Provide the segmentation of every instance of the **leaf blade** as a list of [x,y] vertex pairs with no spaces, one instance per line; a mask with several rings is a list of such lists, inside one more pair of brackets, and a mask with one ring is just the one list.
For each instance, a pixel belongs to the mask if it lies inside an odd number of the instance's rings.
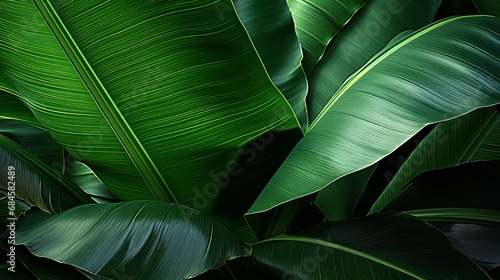
[[415,2],[406,0],[399,1],[370,0],[366,5],[338,35],[328,47],[322,59],[309,77],[310,85],[310,90],[307,101],[310,120],[314,121],[325,106],[343,84],[353,74],[367,63],[392,40],[395,36],[408,29],[416,30],[432,22],[434,16],[441,1],[437,0],[430,0]]
[[287,0],[288,5],[294,19],[298,38],[304,52],[303,65],[305,71],[308,76],[314,67],[322,57],[326,48],[332,39],[351,19],[365,4],[367,0],[343,1],[339,0],[333,1],[323,1]]
[[[250,248],[237,240],[227,229],[196,211],[177,205],[154,201],[133,201],[113,204],[83,205],[53,216],[45,215],[40,212],[29,213],[18,222],[18,243],[25,245],[36,255],[47,257],[57,261],[79,267],[94,274],[110,278],[115,277],[114,273],[126,270],[128,274],[140,278],[149,277],[163,279],[185,279],[202,273],[208,269],[218,267],[227,260],[249,254]],[[42,245],[39,241],[41,235],[47,237]],[[85,218],[86,223],[73,221]],[[207,247],[207,251],[194,249]]]
[[256,260],[258,270],[272,270],[285,276],[303,279],[337,279],[437,279],[453,278],[458,275],[481,279],[488,279],[484,272],[472,262],[454,250],[443,235],[435,228],[415,218],[393,212],[377,216],[368,217],[358,221],[336,222],[325,223],[309,229],[296,236],[290,236],[284,235],[264,240],[253,245],[253,252],[250,258]]
[[[334,181],[340,178],[373,164],[397,148],[426,125],[465,114],[477,107],[493,105],[500,102],[498,94],[499,77],[484,75],[489,72],[499,73],[500,67],[499,59],[493,50],[495,45],[500,39],[495,31],[500,29],[500,20],[489,17],[464,17],[446,20],[421,30],[399,43],[358,72],[340,91],[336,98],[330,101],[329,106],[310,127],[307,134],[296,147],[269,183],[246,215],[255,215],[300,197],[315,193]],[[447,62],[448,56],[442,57],[438,45],[449,51],[454,44],[458,53],[468,52],[466,59],[474,62],[474,68],[469,63],[465,68],[461,58]],[[468,44],[462,45],[464,38],[456,31],[468,28],[471,33],[484,33],[484,35],[470,37],[476,44],[488,48],[478,52]],[[448,72],[437,79],[433,79],[437,73],[445,60]],[[387,91],[400,96],[389,101],[385,95]],[[430,45],[438,48],[426,54]],[[435,40],[444,36],[448,37],[437,44]],[[424,53],[434,59],[422,59]],[[442,87],[440,81],[446,81],[446,87]],[[402,66],[405,61],[413,66]],[[422,67],[415,68],[419,60]],[[450,65],[457,67],[451,71]],[[300,168],[296,165],[300,161]],[[387,67],[392,69],[389,73]]]
[[274,83],[284,95],[293,108],[301,124],[302,130],[305,131],[308,125],[308,118],[307,109],[305,101],[308,90],[308,83],[301,62],[303,56],[302,51],[295,33],[294,24],[292,17],[285,0],[272,1],[258,0],[239,0],[234,3],[237,13],[248,31],[270,76]]
[[474,161],[500,159],[500,152],[497,151],[500,144],[500,114],[493,108],[484,108],[472,112],[464,116],[438,124],[422,141],[403,164],[398,171],[395,176],[382,193],[372,207],[368,213],[371,214],[380,210],[390,202],[409,182],[420,174],[430,170],[450,167],[467,162]]

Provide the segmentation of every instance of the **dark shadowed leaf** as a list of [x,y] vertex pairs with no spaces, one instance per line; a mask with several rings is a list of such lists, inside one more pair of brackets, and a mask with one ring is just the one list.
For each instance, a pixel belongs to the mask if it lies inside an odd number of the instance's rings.
[[498,236],[500,236],[500,212],[496,211],[466,208],[438,208],[434,209],[427,209],[408,211],[404,213],[412,215],[422,220],[430,222],[434,226],[438,228],[448,239],[454,248],[480,265],[484,270],[489,272],[500,265],[500,242],[498,242]]
[[493,161],[473,162],[464,164],[454,167],[426,172],[418,176],[395,197],[382,211],[391,211],[389,210],[403,211],[432,208],[471,208],[500,211],[500,184],[500,174],[499,172],[500,160]]
[[481,14],[487,14],[489,15],[500,16],[500,1],[496,0],[473,0],[474,3],[476,7]]
[[[15,279],[25,280],[29,279],[48,280],[88,280],[89,278],[85,276],[74,267],[56,262],[46,258],[37,257],[30,253],[25,246],[18,245],[15,247],[16,263],[16,273],[12,274],[16,277]],[[23,278],[17,270],[22,268],[21,267],[25,268],[31,274],[35,276],[30,278]],[[3,254],[7,254],[9,248],[2,243],[0,252]],[[8,278],[0,278],[3,279],[10,279]]]
[[54,140],[48,132],[23,121],[5,120],[0,120],[0,133],[11,139],[36,156],[44,160],[47,164],[51,166],[58,162],[63,162],[64,158],[64,151],[61,145]]
[[[418,175],[430,170],[451,167],[463,163],[472,161],[500,159],[500,115],[495,109],[490,107],[476,110],[464,116],[438,124],[418,145],[403,164],[389,184],[374,204],[369,214],[379,211],[391,201],[399,192],[405,186]],[[439,178],[436,184],[442,185]]]
[[319,192],[317,197],[314,202],[316,206],[320,209],[329,221],[337,221],[350,219],[355,208],[367,185],[367,181],[378,166],[377,164],[342,178],[339,180],[334,182]]
[[308,75],[324,54],[327,47],[330,42],[351,19],[365,4],[367,0],[335,0],[331,1],[313,0],[287,0],[287,2],[293,17],[298,38],[304,53],[302,64]]
[[57,213],[83,203],[92,203],[93,201],[88,195],[72,182],[63,176],[42,160],[12,140],[1,134],[0,135],[0,169],[5,171],[0,173],[0,189],[4,192],[10,191],[9,187],[15,189],[14,196],[22,200],[31,206],[37,206],[44,211],[50,213]]

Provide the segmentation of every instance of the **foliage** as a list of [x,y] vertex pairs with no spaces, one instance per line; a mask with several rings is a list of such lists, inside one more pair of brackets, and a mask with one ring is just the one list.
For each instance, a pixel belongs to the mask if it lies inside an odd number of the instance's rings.
[[3,279],[312,279],[490,279],[500,272],[498,188],[500,159],[500,23],[496,0],[457,1],[425,0],[306,0],[94,1],[22,0],[0,2],[0,168],[2,254],[12,261],[1,264]]

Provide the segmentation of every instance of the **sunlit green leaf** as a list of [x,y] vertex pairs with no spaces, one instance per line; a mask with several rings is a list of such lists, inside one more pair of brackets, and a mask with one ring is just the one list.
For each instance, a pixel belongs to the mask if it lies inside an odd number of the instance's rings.
[[399,147],[426,125],[463,115],[478,107],[500,103],[499,85],[500,63],[498,48],[499,42],[500,20],[492,17],[477,16],[453,18],[440,22],[421,30],[387,50],[353,76],[339,91],[320,115],[274,176],[246,215],[249,221],[259,220],[258,214],[264,212],[295,199],[315,193],[342,177],[372,165]]

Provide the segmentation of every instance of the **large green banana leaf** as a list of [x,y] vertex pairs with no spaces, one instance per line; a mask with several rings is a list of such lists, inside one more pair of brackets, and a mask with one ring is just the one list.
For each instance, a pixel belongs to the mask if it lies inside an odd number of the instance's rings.
[[130,275],[140,279],[185,279],[198,275],[211,268],[217,268],[224,264],[226,260],[248,255],[251,251],[250,246],[242,243],[224,227],[203,214],[183,206],[156,201],[130,201],[121,203],[85,205],[79,206],[55,215],[49,215],[39,211],[29,211],[26,216],[19,220],[16,229],[16,242],[27,246],[35,255],[49,258],[59,262],[72,265],[97,275],[110,278],[124,270]]
[[499,85],[500,65],[498,47],[500,43],[500,20],[493,17],[478,16],[447,19],[420,30],[381,54],[364,67],[345,84],[313,123],[304,137],[294,149],[263,191],[246,215],[249,221],[258,220],[257,214],[265,212],[285,203],[317,192],[340,178],[374,164],[404,143],[426,125],[462,115],[478,107],[500,103],[500,89]]
[[[1,24],[0,37],[4,38],[0,45],[0,89],[13,94],[30,107],[36,117],[65,148],[78,160],[88,165],[117,197],[123,200],[150,199],[182,203],[214,216],[233,215],[225,221],[226,225],[241,219],[234,231],[242,230],[244,223],[241,217],[245,210],[237,207],[223,209],[216,213],[214,201],[225,204],[218,196],[223,187],[214,182],[213,176],[222,172],[229,178],[240,155],[239,148],[251,140],[272,129],[286,130],[300,126],[291,107],[271,81],[248,35],[234,10],[225,10],[223,19],[214,15],[220,2],[214,0],[157,2],[159,1],[65,2],[53,7],[55,0],[0,2],[0,17],[10,19]],[[226,197],[232,201],[240,199],[238,188],[225,188]],[[201,206],[196,200],[199,193],[209,202]],[[207,188],[217,190],[205,196]],[[224,4],[232,5],[229,0],[223,0]]]
[[325,52],[323,57],[314,70],[309,76],[310,88],[307,101],[310,121],[315,120],[328,101],[339,89],[346,79],[365,64],[399,33],[409,29],[416,30],[432,22],[434,16],[442,0],[421,0],[417,1],[405,0],[398,1],[378,0],[369,0],[366,5],[332,41]]
[[265,240],[253,245],[253,252],[250,258],[253,270],[264,275],[261,279],[309,279],[313,280],[326,279],[451,279],[457,276],[466,279],[489,279],[477,265],[453,249],[443,235],[436,229],[428,224],[410,216],[394,213],[387,213],[383,215],[368,217],[357,221],[337,222],[329,222],[310,229],[299,236],[278,236]]
[[500,2],[497,0],[473,0],[474,3],[478,10],[479,11],[483,14],[487,14],[491,15],[500,16]]
[[[93,203],[93,200],[87,194],[71,181],[55,171],[52,167],[17,143],[0,133],[0,168],[5,171],[0,173],[0,189],[4,192],[12,192],[15,197],[22,200],[31,206],[36,206],[49,213],[57,213],[75,206],[85,203]],[[13,172],[13,175],[9,174],[7,170]]]
[[418,175],[427,171],[434,169],[451,167],[455,165],[471,161],[500,159],[500,114],[493,108],[484,108],[472,112],[464,116],[445,122],[438,124],[422,141],[403,164],[392,180],[371,208],[369,214],[377,212],[387,205],[399,192],[409,182]]
[[302,64],[308,75],[324,54],[325,50],[332,39],[351,19],[355,14],[359,10],[365,5],[366,0],[334,0],[330,1],[314,0],[286,0],[292,14],[298,38],[304,53]]
[[302,56],[302,50],[300,46],[295,32],[293,20],[289,9],[285,0],[276,0],[272,1],[264,0],[237,0],[234,4],[240,18],[248,31],[255,46],[268,72],[274,83],[285,96],[293,108],[301,124],[302,129],[305,131],[308,125],[308,115],[305,101],[308,90],[308,86],[307,79],[301,64]]

